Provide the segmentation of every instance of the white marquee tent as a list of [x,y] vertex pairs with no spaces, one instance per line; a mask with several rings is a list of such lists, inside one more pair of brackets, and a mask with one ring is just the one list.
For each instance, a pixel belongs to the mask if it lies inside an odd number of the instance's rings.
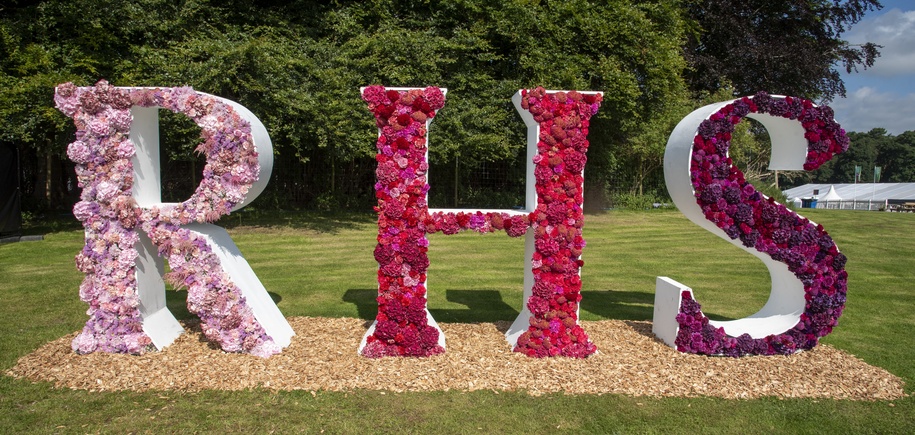
[[837,192],[834,185],[831,185],[828,192],[823,197],[822,195],[821,200],[828,201],[840,201],[843,199]]
[[789,200],[798,202],[802,199],[817,199],[817,208],[879,209],[887,206],[915,202],[915,183],[860,183],[856,184],[808,184],[783,191]]

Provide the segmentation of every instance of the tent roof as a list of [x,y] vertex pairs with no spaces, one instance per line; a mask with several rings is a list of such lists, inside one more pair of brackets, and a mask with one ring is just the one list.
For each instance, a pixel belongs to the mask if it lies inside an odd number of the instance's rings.
[[835,187],[835,193],[843,200],[856,200],[863,201],[872,200],[876,201],[897,200],[915,201],[915,183],[859,183],[857,184],[808,184],[783,191],[789,199],[800,198],[810,198],[814,196],[813,191],[818,190],[817,197],[821,199],[829,192],[831,187]]
[[842,200],[843,198],[837,193],[834,185],[831,185],[828,192],[823,196],[819,199],[825,200],[829,200],[833,201]]

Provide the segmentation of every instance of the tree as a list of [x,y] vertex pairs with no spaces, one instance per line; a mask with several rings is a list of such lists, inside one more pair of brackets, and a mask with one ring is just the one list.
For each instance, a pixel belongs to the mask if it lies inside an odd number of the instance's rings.
[[70,120],[53,107],[54,86],[71,81],[80,86],[90,85],[105,77],[118,85],[132,85],[137,84],[124,79],[120,71],[133,71],[136,64],[131,52],[134,47],[163,46],[171,35],[164,31],[164,23],[172,23],[175,9],[169,0],[138,0],[134,2],[106,0],[36,1],[11,0],[0,7],[0,121],[4,126],[0,140],[14,145],[19,149],[25,175],[23,194],[26,206],[34,209],[67,208],[76,200],[78,192],[72,167],[65,155],[66,145],[73,140],[74,129]]
[[855,183],[855,167],[859,165],[862,169],[861,178],[857,182],[872,182],[870,174],[877,162],[879,150],[884,147],[886,142],[892,142],[892,137],[888,135],[885,129],[876,128],[866,133],[852,132],[848,134],[851,144],[847,152],[840,154],[817,170],[814,178],[817,182],[826,183]]
[[853,183],[855,176],[855,167],[859,165],[862,169],[861,178],[857,181],[865,183],[873,182],[873,170],[875,166],[881,167],[881,174],[877,182],[905,183],[915,182],[915,131],[908,131],[896,136],[890,135],[884,128],[876,128],[866,133],[854,132],[847,133],[852,143],[848,151],[839,155],[834,159],[810,174],[810,182],[821,183]]
[[[321,2],[312,0],[268,1],[241,0],[177,2],[173,0],[49,0],[13,2],[0,8],[0,71],[2,122],[17,128],[5,130],[0,140],[11,143],[60,163],[72,134],[71,122],[52,107],[53,85],[70,80],[83,87],[103,78],[116,86],[186,86],[228,98],[247,106],[263,121],[272,138],[277,159],[273,181],[264,196],[275,195],[278,204],[313,205],[319,200],[334,204],[367,207],[373,200],[375,126],[357,90],[366,85],[448,87],[448,100],[431,134],[432,165],[468,166],[479,162],[515,162],[525,145],[524,127],[508,99],[517,89],[540,86],[556,89],[604,90],[604,103],[593,125],[588,178],[592,192],[602,192],[608,183],[609,161],[626,162],[625,154],[631,146],[656,154],[670,114],[684,98],[686,87],[681,76],[685,64],[680,52],[686,29],[679,0],[611,1],[512,0],[501,2],[474,0],[395,1],[391,0]],[[165,154],[193,172],[194,159],[184,156],[196,140],[195,127],[164,117]]]
[[737,95],[751,95],[759,91],[829,101],[835,96],[845,96],[845,88],[837,68],[841,67],[848,72],[872,66],[879,53],[879,46],[872,43],[853,45],[841,39],[842,34],[853,24],[861,20],[865,13],[882,7],[878,0],[804,0],[782,1],[760,0],[696,0],[687,4],[686,11],[697,27],[684,46],[684,56],[689,64],[686,79],[692,90],[714,92],[726,83],[733,84]]
[[882,172],[881,181],[886,182],[915,182],[915,131],[907,131],[894,137],[890,140],[882,141],[878,143],[878,155],[876,164],[882,167]]

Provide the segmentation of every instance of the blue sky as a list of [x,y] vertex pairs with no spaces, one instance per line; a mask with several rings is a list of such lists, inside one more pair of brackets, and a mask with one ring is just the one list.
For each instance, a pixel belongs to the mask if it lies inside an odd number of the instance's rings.
[[885,128],[890,134],[897,135],[905,131],[915,130],[915,0],[882,0],[883,9],[865,14],[864,19],[843,34],[842,38],[852,44],[870,42],[882,45],[881,54],[873,67],[850,74],[842,74],[846,87],[846,98],[837,98],[828,104],[836,111],[835,119],[848,131],[866,132],[878,127]]

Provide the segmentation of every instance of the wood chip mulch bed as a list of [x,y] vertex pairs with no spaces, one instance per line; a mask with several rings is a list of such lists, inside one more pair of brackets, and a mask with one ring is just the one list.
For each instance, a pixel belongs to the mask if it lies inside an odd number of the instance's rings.
[[832,398],[859,400],[887,400],[905,397],[902,379],[831,346],[819,345],[814,350],[787,356],[730,358],[683,355],[653,337],[650,322],[612,320],[581,322],[600,352],[582,360],[563,358],[533,359],[511,351],[502,334],[510,323],[441,324],[447,339],[447,353],[429,358],[399,358],[367,359],[355,353],[369,323],[362,319],[297,317],[288,319],[297,334],[284,352],[267,359],[241,354],[225,353],[203,339],[198,324],[186,322],[187,332],[162,351],[138,356],[98,353],[78,355],[69,348],[75,333],[54,341],[21,358],[6,374],[16,377],[50,382],[57,386],[96,391],[127,390],[165,390],[196,391],[208,389],[235,390],[247,389],[352,391],[358,389],[401,391],[460,390],[525,391],[532,395],[559,392],[567,394],[620,394],[638,396],[753,398],[766,396]]

